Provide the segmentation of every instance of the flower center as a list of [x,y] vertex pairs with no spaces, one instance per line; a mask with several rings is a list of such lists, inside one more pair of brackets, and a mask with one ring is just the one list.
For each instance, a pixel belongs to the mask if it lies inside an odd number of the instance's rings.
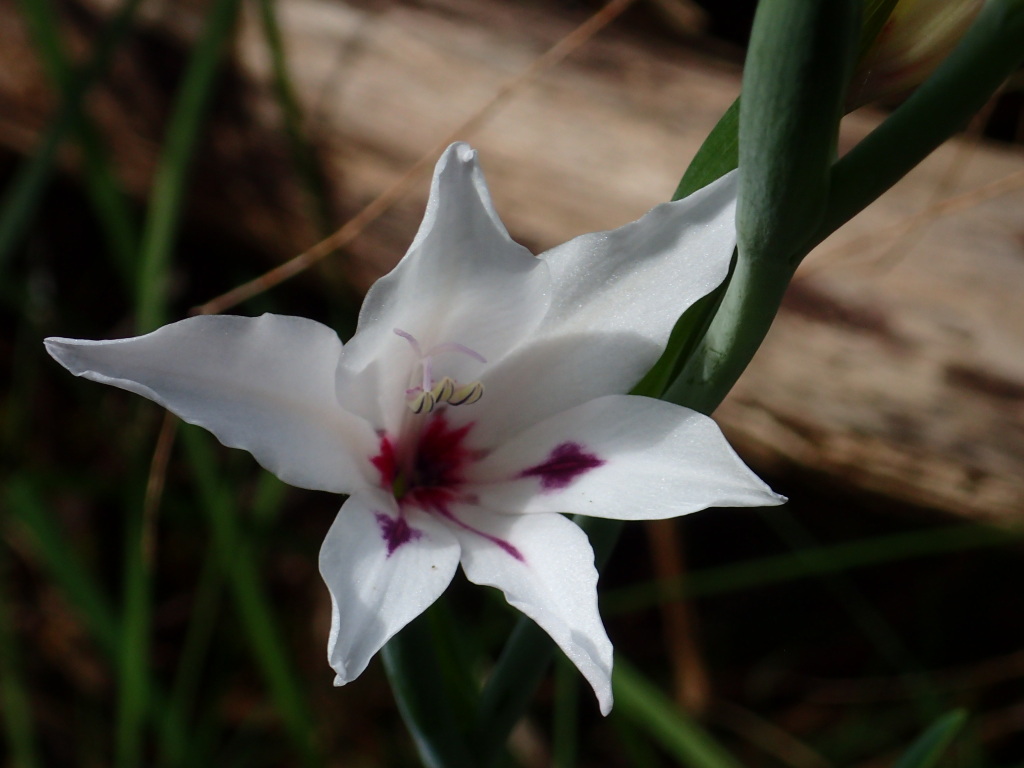
[[407,516],[412,509],[428,513],[488,540],[519,561],[525,559],[516,547],[509,542],[473,527],[460,518],[454,507],[459,503],[475,503],[472,494],[466,492],[465,471],[481,454],[467,446],[466,439],[473,427],[472,423],[457,427],[449,426],[445,416],[445,410],[441,409],[429,417],[413,443],[396,446],[387,435],[381,436],[378,454],[369,459],[379,473],[381,487],[392,493],[398,504],[398,517],[376,513],[382,537],[386,543],[389,556],[402,545],[421,536],[422,532],[409,524]]
[[443,342],[424,351],[416,338],[411,334],[395,327],[394,333],[408,341],[418,359],[421,377],[416,385],[406,390],[407,404],[414,414],[429,413],[440,404],[447,404],[455,406],[476,403],[483,395],[484,385],[479,381],[473,381],[461,386],[453,377],[445,376],[435,380],[434,375],[434,366],[435,358],[446,353],[459,353],[470,357],[481,363],[486,363],[486,359],[476,351],[464,345],[454,342]]
[[465,480],[464,469],[475,459],[475,453],[464,444],[473,424],[452,428],[448,423],[442,410],[431,415],[412,445],[397,446],[386,436],[382,436],[378,454],[371,461],[380,474],[381,486],[391,492],[401,507],[415,507],[434,512],[443,512],[457,498]]

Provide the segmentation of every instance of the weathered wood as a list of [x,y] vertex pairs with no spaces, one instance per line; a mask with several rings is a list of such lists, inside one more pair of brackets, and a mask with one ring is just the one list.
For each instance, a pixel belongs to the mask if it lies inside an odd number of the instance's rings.
[[[740,451],[759,465],[796,465],[844,488],[864,489],[948,512],[1018,523],[1024,509],[1024,304],[1017,298],[1024,284],[1024,192],[1018,190],[933,222],[912,235],[843,254],[843,245],[882,232],[934,201],[1024,169],[1020,151],[953,143],[940,151],[809,258],[771,334],[747,373],[717,415]],[[738,92],[738,67],[708,61],[678,46],[655,43],[612,28],[513,96],[483,130],[466,138],[478,147],[498,208],[514,237],[538,251],[583,232],[619,226],[667,197],[699,143]],[[279,7],[292,75],[346,213],[358,210],[580,20],[543,8],[496,0],[448,0],[418,4],[288,0]],[[412,193],[349,248],[361,287],[400,257],[417,224],[429,182],[424,177]],[[269,133],[275,121],[266,54],[255,19],[244,20],[237,58],[252,115]],[[278,211],[276,245],[302,240],[299,206],[292,199]],[[848,146],[878,121],[870,113],[848,117],[843,141]],[[268,215],[266,201],[249,200],[240,221]]]

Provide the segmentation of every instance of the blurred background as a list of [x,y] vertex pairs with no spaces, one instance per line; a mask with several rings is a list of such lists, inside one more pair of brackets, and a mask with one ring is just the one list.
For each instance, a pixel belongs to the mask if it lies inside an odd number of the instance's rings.
[[[4,0],[0,5],[0,648],[0,766],[410,766],[418,764],[378,660],[356,683],[334,690],[325,652],[330,609],[315,557],[339,498],[285,487],[243,453],[227,450],[132,395],[71,378],[44,354],[43,337],[116,338],[205,310],[304,314],[350,335],[363,291],[402,256],[420,221],[433,162],[450,137],[476,145],[497,206],[513,237],[538,253],[583,232],[619,227],[668,197],[705,136],[736,96],[754,1],[639,0],[614,3],[605,27],[575,34],[556,57],[539,58],[601,9],[601,3],[563,0]],[[708,511],[670,522],[629,527],[602,579],[602,609],[619,658],[627,662],[743,766],[886,766],[941,714],[963,707],[970,718],[941,765],[1024,766],[1024,302],[1024,93],[1018,76],[966,130],[808,258],[762,351],[716,416],[743,457],[791,502],[781,509]],[[508,766],[666,766],[680,764],[685,750],[653,729],[645,709],[623,702],[604,720],[574,672],[560,664],[511,739]],[[434,616],[462,626],[467,639],[446,660],[482,680],[517,617],[494,591],[467,587],[460,575]],[[221,298],[345,227],[318,262],[290,279]],[[899,96],[846,117],[841,151],[871,130]]]

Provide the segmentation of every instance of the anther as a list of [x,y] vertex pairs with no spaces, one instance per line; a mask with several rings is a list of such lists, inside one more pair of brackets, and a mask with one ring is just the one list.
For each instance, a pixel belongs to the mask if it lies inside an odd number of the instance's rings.
[[434,395],[430,392],[421,391],[408,402],[408,405],[414,414],[429,413],[434,409],[436,402]]
[[446,399],[448,403],[454,406],[476,403],[483,396],[484,388],[482,382],[477,381],[454,390],[451,395]]
[[446,376],[430,391],[436,402],[450,402],[451,397],[456,390],[456,385],[453,379]]
[[417,339],[406,331],[396,328],[393,332],[408,342],[419,360],[422,377],[420,385],[406,391],[409,408],[416,414],[429,413],[439,404],[446,403],[455,406],[474,403],[481,399],[483,392],[483,383],[476,381],[460,387],[452,377],[445,376],[435,384],[433,380],[433,358],[440,354],[454,352],[468,356],[482,363],[486,363],[486,359],[474,350],[456,342],[444,342],[436,345],[424,352]]

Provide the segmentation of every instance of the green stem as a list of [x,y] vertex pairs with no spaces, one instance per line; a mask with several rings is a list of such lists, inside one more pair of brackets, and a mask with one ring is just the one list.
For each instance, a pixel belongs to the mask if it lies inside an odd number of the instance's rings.
[[860,38],[860,0],[763,0],[758,4],[744,70],[739,115],[739,188],[736,222],[740,258],[784,262],[806,240],[824,214],[831,165],[834,159],[840,120],[844,111],[845,96]]
[[762,342],[777,312],[795,269],[786,262],[754,261],[739,257],[718,313],[680,375],[665,392],[663,399],[709,414],[720,404],[744,370]]

